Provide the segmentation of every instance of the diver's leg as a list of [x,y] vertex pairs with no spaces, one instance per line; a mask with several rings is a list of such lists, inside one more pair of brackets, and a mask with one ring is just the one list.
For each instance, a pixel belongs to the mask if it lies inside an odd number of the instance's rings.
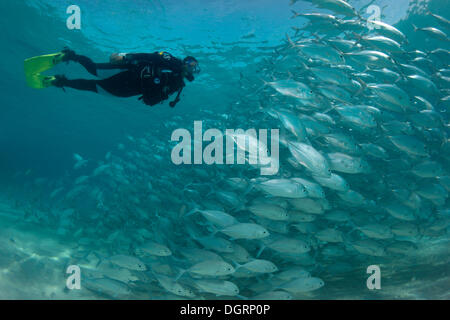
[[97,93],[98,93],[97,86],[97,85],[99,81],[97,80],[92,80],[80,79],[70,80],[66,78],[67,77],[61,75],[57,75],[53,81],[52,80],[51,85],[61,88],[67,87],[79,90],[87,91],[91,91]]
[[50,85],[61,88],[67,87],[79,90],[90,91],[98,93],[105,91],[110,94],[119,97],[129,97],[137,95],[141,93],[141,85],[139,77],[136,73],[129,71],[124,71],[109,78],[101,80],[94,80],[80,79],[70,80],[62,75],[57,75]]
[[96,63],[97,76],[103,79],[109,78],[120,73],[130,69],[130,67],[126,65],[121,65],[109,63]]
[[[89,57],[81,55],[76,54],[75,51],[66,48],[62,51],[64,54],[64,58],[63,56],[62,61],[72,61],[76,62],[80,64],[90,73],[95,76],[100,76],[104,77],[111,76],[118,73],[123,71],[124,69],[128,69],[129,67],[125,65],[120,65],[108,63],[96,63],[92,61]],[[101,70],[102,75],[98,75],[100,70]]]
[[67,48],[61,51],[64,53],[64,58],[63,56],[62,61],[72,61],[80,63],[88,72],[95,76],[97,76],[97,68],[96,63],[95,63],[88,57],[76,54],[75,51],[74,51]]
[[139,76],[135,72],[129,71],[123,71],[115,75],[106,79],[96,81],[97,89],[99,91],[103,89],[108,93],[118,97],[129,97],[134,96],[140,94],[141,90],[141,84]]

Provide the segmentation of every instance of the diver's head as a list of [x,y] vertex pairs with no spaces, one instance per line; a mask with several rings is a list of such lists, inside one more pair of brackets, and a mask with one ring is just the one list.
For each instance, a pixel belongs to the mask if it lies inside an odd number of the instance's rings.
[[185,77],[190,81],[194,81],[194,74],[197,74],[201,72],[198,61],[193,57],[191,56],[187,56],[187,57],[183,59],[183,68]]

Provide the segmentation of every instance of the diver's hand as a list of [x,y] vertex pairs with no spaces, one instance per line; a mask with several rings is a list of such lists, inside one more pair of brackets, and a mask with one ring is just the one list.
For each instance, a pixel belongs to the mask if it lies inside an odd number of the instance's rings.
[[138,98],[138,100],[143,102],[145,104],[153,107],[153,106],[157,104],[157,102],[150,100],[148,96],[144,95],[142,95],[142,96]]

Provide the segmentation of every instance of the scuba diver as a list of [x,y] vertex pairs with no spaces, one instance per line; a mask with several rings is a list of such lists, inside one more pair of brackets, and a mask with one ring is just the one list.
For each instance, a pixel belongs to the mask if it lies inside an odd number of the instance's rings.
[[[194,80],[194,75],[200,72],[198,61],[190,55],[181,60],[164,51],[152,53],[112,53],[109,63],[95,63],[88,57],[76,54],[73,50],[66,48],[59,53],[35,57],[25,60],[25,72],[28,85],[33,88],[46,88],[52,86],[64,89],[66,87],[99,93],[105,92],[118,97],[128,97],[141,95],[139,99],[147,105],[153,106],[168,99],[171,94],[178,92],[174,101],[170,102],[170,106],[174,107],[180,100],[181,93],[185,85],[184,78],[191,82]],[[78,62],[91,74],[97,76],[108,74],[108,78],[96,79],[79,79],[69,80],[63,75],[47,76],[40,74],[60,63],[69,61]]]

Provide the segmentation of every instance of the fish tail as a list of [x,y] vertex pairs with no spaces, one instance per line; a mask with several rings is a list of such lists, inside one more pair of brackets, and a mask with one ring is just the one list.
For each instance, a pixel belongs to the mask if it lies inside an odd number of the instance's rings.
[[361,16],[360,12],[359,12],[355,10],[355,13],[359,20],[362,21],[366,21],[366,19]]
[[367,85],[362,79],[358,78],[356,78],[356,81],[361,84],[361,88],[356,92],[354,96],[356,97],[360,95],[360,94],[366,90],[367,86]]
[[353,31],[351,32],[352,34],[357,40],[355,43],[356,44],[352,47],[355,48],[359,43],[360,45],[361,39],[362,41],[362,36],[358,34]]
[[266,247],[263,243],[262,245],[257,254],[256,253],[256,258],[260,258],[259,257],[262,253]]
[[200,212],[200,209],[195,205],[194,204],[194,208],[185,214],[184,217],[187,217],[197,212]]
[[188,271],[184,269],[181,269],[180,271],[174,280],[176,282]]
[[242,265],[237,262],[233,260],[230,261],[233,263],[235,270],[236,271],[242,267]]
[[304,69],[310,71],[310,69],[302,60],[300,63]]
[[245,196],[250,192],[251,192],[254,187],[254,184],[250,182],[248,182],[249,185],[245,191],[244,191],[243,195]]
[[295,48],[296,46],[294,42],[292,40],[286,32],[286,37],[289,45],[290,45],[291,48]]

